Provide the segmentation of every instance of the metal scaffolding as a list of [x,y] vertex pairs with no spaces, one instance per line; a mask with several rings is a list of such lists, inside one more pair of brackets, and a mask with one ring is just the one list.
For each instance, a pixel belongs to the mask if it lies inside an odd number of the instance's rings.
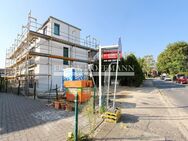
[[[38,23],[36,18],[32,17],[29,11],[28,18],[28,22],[26,26],[22,26],[22,30],[21,34],[17,34],[17,36],[12,45],[6,52],[6,65],[5,63],[6,69],[6,77],[11,85],[11,87],[16,87],[18,81],[21,81],[24,91],[25,96],[29,94],[29,84],[30,80],[35,81],[35,77],[39,76],[43,76],[48,77],[48,89],[50,89],[50,77],[52,77],[52,66],[53,62],[52,59],[66,60],[72,62],[94,63],[93,57],[97,54],[98,50],[98,44],[95,38],[87,40],[89,38],[84,39],[71,35],[62,31],[60,33],[59,38],[52,36],[53,27],[48,27],[46,30],[46,34],[40,32],[42,31],[43,25]],[[82,49],[87,50],[88,54],[88,60],[80,59],[72,56],[68,57],[57,55],[53,53],[52,49],[54,48],[59,50],[63,50],[62,46],[53,46],[52,43],[53,42],[60,44],[65,44],[71,46],[71,51],[73,51],[73,48],[78,48]],[[39,65],[48,65],[48,74],[35,74],[35,68]],[[44,57],[48,58],[48,63],[42,64],[44,62],[38,62],[34,59],[37,57]],[[83,58],[83,54],[77,54],[77,55]],[[38,42],[38,40],[42,40],[44,42]]]

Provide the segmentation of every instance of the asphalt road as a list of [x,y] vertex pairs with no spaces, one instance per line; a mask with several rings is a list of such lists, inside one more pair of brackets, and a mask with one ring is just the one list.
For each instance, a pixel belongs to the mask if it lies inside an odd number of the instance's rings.
[[188,85],[177,84],[173,82],[169,81],[166,81],[155,79],[153,81],[154,86],[161,90],[169,99],[171,102],[171,103],[188,113]]

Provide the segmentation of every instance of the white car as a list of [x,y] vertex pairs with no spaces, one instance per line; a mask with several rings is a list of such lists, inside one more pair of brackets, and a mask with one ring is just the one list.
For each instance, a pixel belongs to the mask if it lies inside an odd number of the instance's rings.
[[163,79],[166,81],[171,81],[172,79],[168,76],[167,76]]

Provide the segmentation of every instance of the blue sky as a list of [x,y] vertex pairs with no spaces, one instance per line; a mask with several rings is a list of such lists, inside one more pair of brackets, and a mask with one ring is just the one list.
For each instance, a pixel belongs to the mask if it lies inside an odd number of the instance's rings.
[[21,32],[21,26],[27,22],[27,15],[30,9],[32,11],[32,15],[37,18],[40,23],[43,23],[50,15],[56,17],[74,25],[82,29],[82,38],[90,34],[100,40],[101,45],[116,44],[120,36],[122,38],[123,52],[134,52],[138,57],[142,57],[145,55],[152,54],[156,58],[159,53],[171,42],[180,41],[188,41],[188,7],[187,9],[188,1],[186,0],[110,0],[46,0],[20,0],[14,1],[11,0],[1,1],[0,8],[0,57],[0,67],[4,67],[4,61],[6,50],[13,42],[18,32]]

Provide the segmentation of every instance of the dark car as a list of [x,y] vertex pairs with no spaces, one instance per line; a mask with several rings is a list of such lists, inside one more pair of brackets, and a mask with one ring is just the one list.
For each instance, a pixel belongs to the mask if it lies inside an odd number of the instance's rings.
[[187,77],[185,76],[181,76],[177,78],[176,82],[179,83],[183,84],[187,84]]
[[186,75],[184,74],[177,74],[176,73],[175,78],[176,76],[175,81],[178,82],[177,80],[181,77],[184,77]]

